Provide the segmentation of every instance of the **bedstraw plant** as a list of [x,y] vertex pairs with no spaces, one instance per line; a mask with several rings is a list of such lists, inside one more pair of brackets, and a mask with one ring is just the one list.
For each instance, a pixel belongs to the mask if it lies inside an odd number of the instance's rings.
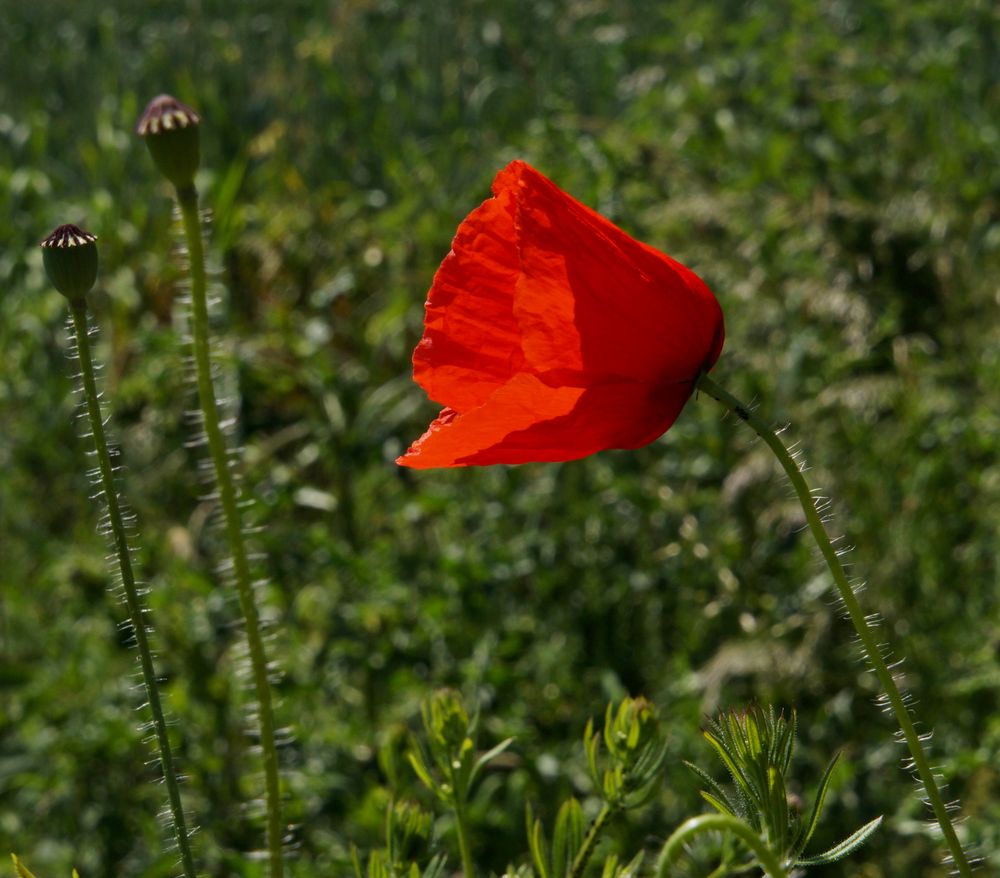
[[745,845],[751,855],[748,860],[726,864],[727,870],[736,874],[760,867],[772,878],[784,878],[797,869],[828,864],[848,856],[863,844],[881,824],[883,818],[877,817],[825,852],[809,857],[803,855],[819,823],[839,754],[833,757],[820,779],[812,807],[805,819],[800,809],[791,805],[787,781],[793,753],[797,728],[795,712],[788,721],[773,709],[754,706],[742,713],[731,712],[709,722],[704,736],[725,766],[732,782],[731,787],[725,787],[695,765],[687,764],[709,787],[701,795],[717,813],[689,819],[670,836],[661,853],[656,872],[657,878],[667,878],[671,867],[696,837],[704,833],[729,833]]
[[[831,759],[818,784],[811,809],[803,816],[790,795],[790,777],[797,727],[794,711],[788,721],[772,707],[753,706],[743,712],[731,712],[709,722],[704,736],[729,773],[732,785],[722,785],[700,767],[686,763],[709,788],[701,795],[717,813],[690,818],[668,837],[651,872],[658,878],[717,878],[748,874],[758,869],[771,878],[788,878],[802,869],[834,862],[856,851],[880,826],[882,817],[870,821],[846,839],[821,854],[806,857],[805,850],[819,825],[838,757]],[[507,868],[506,878],[574,878],[599,874],[604,878],[630,878],[644,873],[645,852],[640,850],[624,864],[616,851],[595,857],[613,818],[651,804],[669,772],[665,731],[652,705],[645,698],[626,698],[608,705],[601,728],[588,721],[582,743],[593,794],[602,802],[588,823],[578,798],[568,797],[558,810],[550,836],[528,805],[526,825],[529,860]],[[514,742],[508,739],[481,754],[476,751],[475,727],[458,693],[448,690],[434,694],[422,707],[424,726],[410,753],[410,763],[421,782],[454,817],[463,878],[474,878],[475,861],[462,813],[471,787],[483,769]],[[388,810],[385,851],[372,853],[365,873],[355,853],[355,878],[428,878],[439,875],[448,847],[431,852],[429,818],[411,803],[396,803]]]

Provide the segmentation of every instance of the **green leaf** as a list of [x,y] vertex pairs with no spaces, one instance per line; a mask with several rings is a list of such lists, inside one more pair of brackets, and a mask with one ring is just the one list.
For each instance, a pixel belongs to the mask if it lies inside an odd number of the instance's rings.
[[354,872],[355,878],[364,878],[357,846],[352,844],[350,850],[351,860]]
[[443,792],[432,776],[428,768],[422,752],[417,748],[413,748],[407,755],[410,764],[420,781],[432,792],[440,798],[444,798]]
[[529,803],[526,808],[527,833],[530,853],[539,878],[550,878],[548,854],[541,821],[533,818],[533,813]]
[[378,851],[371,853],[368,863],[368,867],[367,874],[368,878],[391,878],[391,874],[389,868],[385,862],[383,854]]
[[441,853],[433,858],[426,867],[423,872],[422,878],[442,878],[445,874],[446,858],[445,854]]
[[565,878],[582,845],[585,831],[585,822],[581,806],[575,798],[570,798],[563,803],[557,815],[553,837],[552,864],[553,878]]
[[796,860],[796,865],[806,866],[823,865],[835,862],[850,854],[860,847],[875,831],[880,825],[883,818],[879,816],[833,847],[823,853],[813,857]]
[[[465,801],[472,784],[472,777],[474,773],[475,747],[474,742],[469,738],[465,738],[460,745],[458,752],[449,764],[451,776],[454,782],[456,798],[460,801]],[[443,767],[447,776],[449,768]]]
[[810,815],[802,830],[803,835],[797,845],[797,854],[804,852],[819,822],[834,770],[839,761],[840,754],[838,751],[827,766],[821,779]]
[[726,744],[722,738],[717,736],[707,729],[703,734],[707,741],[714,747],[727,769],[734,782],[751,801],[757,801],[752,784],[740,767],[734,757],[729,751]]
[[734,812],[730,807],[728,801],[721,801],[712,794],[706,791],[700,791],[700,794],[705,801],[720,813],[729,815],[739,819],[739,815]]
[[15,870],[19,878],[36,878],[19,859],[13,852],[11,855]]
[[468,782],[469,788],[473,785],[480,771],[484,767],[491,761],[506,750],[513,742],[514,738],[510,737],[495,746],[480,756],[476,761],[470,775]]
[[643,852],[640,851],[626,866],[622,867],[618,866],[618,857],[612,853],[605,861],[602,869],[601,878],[635,878],[639,873],[643,858]]
[[644,857],[644,852],[640,851],[636,855],[618,874],[618,878],[636,878],[640,873]]
[[728,813],[736,817],[740,818],[744,817],[742,808],[739,803],[735,802],[724,788],[702,769],[692,763],[685,761],[685,765],[701,779],[705,783],[709,786],[713,798],[718,800],[723,803],[726,809],[721,813]]
[[588,720],[584,734],[584,744],[590,776],[597,788],[602,788],[602,782],[601,775],[598,765],[598,755],[600,748],[601,742],[599,733],[594,733],[593,720]]
[[790,721],[786,724],[782,737],[780,751],[780,756],[777,763],[781,768],[783,774],[787,773],[792,759],[797,731],[797,712],[792,709]]

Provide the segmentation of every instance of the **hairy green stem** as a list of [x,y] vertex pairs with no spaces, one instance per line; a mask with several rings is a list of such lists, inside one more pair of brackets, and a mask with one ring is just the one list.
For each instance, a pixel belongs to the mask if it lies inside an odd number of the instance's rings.
[[669,866],[681,855],[687,842],[700,833],[711,831],[729,832],[741,839],[754,852],[760,866],[770,878],[788,878],[788,874],[774,853],[754,830],[744,822],[730,815],[710,814],[688,819],[669,837],[665,844],[658,861],[655,874],[656,878],[667,878]]
[[852,624],[895,715],[930,804],[940,828],[958,874],[964,878],[971,878],[972,871],[950,818],[935,777],[908,708],[863,612],[815,505],[813,496],[795,460],[767,423],[718,384],[705,373],[696,380],[695,387],[724,405],[750,426],[773,452],[788,477],[805,514],[809,529],[829,569]]
[[137,590],[126,531],[115,485],[113,468],[105,434],[88,332],[87,305],[83,302],[72,304],[71,308],[86,407],[99,465],[100,477],[123,586],[126,605],[138,649],[143,682],[158,746],[164,783],[166,787],[175,837],[185,878],[195,878],[195,871],[166,722],[160,699],[155,669],[144,619],[144,610]]
[[272,878],[281,878],[283,871],[281,802],[280,782],[271,693],[266,656],[252,582],[250,565],[238,505],[238,494],[228,459],[226,442],[221,428],[211,370],[206,281],[197,191],[192,186],[176,190],[190,259],[193,347],[196,370],[198,394],[209,451],[215,474],[241,610],[244,618],[259,715],[261,749],[263,754],[267,819],[267,848]]
[[588,829],[580,849],[574,859],[570,872],[570,878],[581,878],[599,839],[600,835],[613,813],[613,808],[608,803],[604,803]]

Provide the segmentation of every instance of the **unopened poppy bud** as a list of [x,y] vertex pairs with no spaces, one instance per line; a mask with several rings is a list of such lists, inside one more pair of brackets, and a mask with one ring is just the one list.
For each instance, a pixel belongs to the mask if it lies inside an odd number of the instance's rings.
[[72,302],[82,302],[96,281],[98,266],[98,256],[95,235],[69,223],[58,227],[39,244],[43,250],[43,263],[50,281],[57,290]]
[[199,132],[200,117],[193,109],[169,95],[160,95],[153,99],[147,106],[136,127],[136,132],[143,138],[158,169],[178,190],[191,186],[200,161]]

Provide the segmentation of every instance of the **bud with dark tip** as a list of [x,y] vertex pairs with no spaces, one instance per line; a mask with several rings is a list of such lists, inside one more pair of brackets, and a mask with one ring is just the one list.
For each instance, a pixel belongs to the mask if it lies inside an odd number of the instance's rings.
[[65,224],[58,227],[39,244],[43,250],[43,263],[50,281],[57,290],[73,303],[82,303],[96,281],[98,266],[98,256],[96,244],[97,236],[71,224]]
[[143,137],[157,168],[178,189],[185,189],[191,186],[200,161],[199,132],[200,117],[193,109],[169,95],[159,95],[148,104],[136,127],[136,132]]

